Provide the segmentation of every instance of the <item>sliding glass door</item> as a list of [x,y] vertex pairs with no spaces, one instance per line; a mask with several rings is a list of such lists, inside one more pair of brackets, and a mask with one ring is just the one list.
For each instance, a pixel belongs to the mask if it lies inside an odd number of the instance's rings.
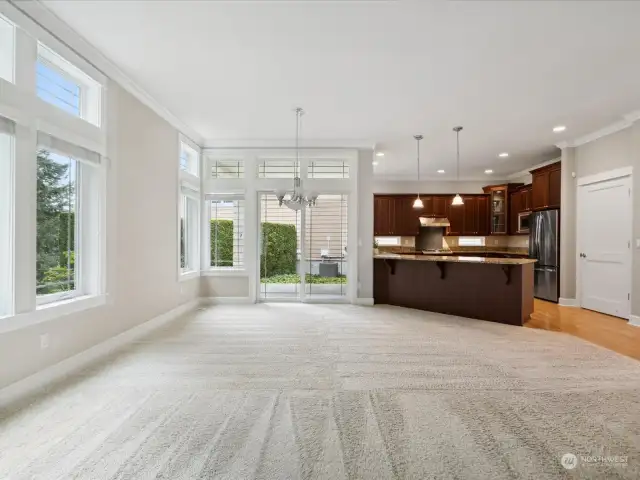
[[273,193],[259,193],[259,252],[260,272],[259,301],[340,301],[345,299],[347,294],[347,194],[323,194],[319,195],[315,206],[295,211],[285,206],[279,206],[278,201]]

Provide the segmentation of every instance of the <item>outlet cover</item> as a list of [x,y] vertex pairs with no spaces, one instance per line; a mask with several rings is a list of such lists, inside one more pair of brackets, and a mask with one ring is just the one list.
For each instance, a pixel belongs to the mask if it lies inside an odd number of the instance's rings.
[[41,350],[47,349],[49,347],[50,343],[50,338],[48,333],[46,333],[41,335],[40,336],[40,344]]

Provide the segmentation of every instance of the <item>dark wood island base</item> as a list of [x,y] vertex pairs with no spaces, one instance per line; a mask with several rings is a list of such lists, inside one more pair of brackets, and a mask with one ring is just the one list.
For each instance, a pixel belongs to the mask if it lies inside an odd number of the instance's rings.
[[520,326],[528,319],[533,310],[533,267],[536,260],[456,257],[442,257],[423,255],[389,255],[374,255],[374,303],[379,304],[388,304]]

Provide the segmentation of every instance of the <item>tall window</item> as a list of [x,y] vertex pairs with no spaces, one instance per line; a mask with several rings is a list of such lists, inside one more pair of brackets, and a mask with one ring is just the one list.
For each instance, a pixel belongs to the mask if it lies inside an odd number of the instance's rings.
[[180,217],[179,221],[180,235],[180,268],[182,273],[198,271],[199,267],[198,262],[198,253],[199,243],[198,238],[199,226],[199,220],[198,203],[195,197],[190,194],[182,194],[180,198]]
[[14,45],[15,29],[14,25],[2,16],[0,14],[0,78],[10,82],[14,82]]
[[0,317],[12,313],[12,264],[11,260],[13,231],[12,225],[13,181],[13,134],[14,126],[12,122],[0,116]]
[[244,217],[244,200],[242,196],[226,195],[207,195],[208,202],[210,233],[210,267],[216,269],[244,269],[244,240],[245,230]]
[[79,256],[77,236],[78,232],[78,197],[77,193],[79,164],[69,156],[65,156],[40,149],[37,160],[37,218],[36,295],[45,299],[54,300],[76,295],[78,287],[76,261]]

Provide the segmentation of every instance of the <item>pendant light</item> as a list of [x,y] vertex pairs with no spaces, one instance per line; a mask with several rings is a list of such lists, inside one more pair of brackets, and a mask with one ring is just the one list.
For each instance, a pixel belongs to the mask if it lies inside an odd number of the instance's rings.
[[[457,126],[452,129],[456,134],[457,156],[457,172],[456,179],[459,183],[459,165],[460,161],[459,146],[459,132],[464,128],[461,126]],[[458,192],[453,199],[451,205],[455,206],[459,206],[465,204],[462,198]]]
[[[419,185],[420,179],[420,142],[423,138],[423,135],[415,135],[414,137],[417,143],[417,151],[418,183]],[[413,204],[413,209],[423,209],[424,206],[419,194],[419,192]]]

